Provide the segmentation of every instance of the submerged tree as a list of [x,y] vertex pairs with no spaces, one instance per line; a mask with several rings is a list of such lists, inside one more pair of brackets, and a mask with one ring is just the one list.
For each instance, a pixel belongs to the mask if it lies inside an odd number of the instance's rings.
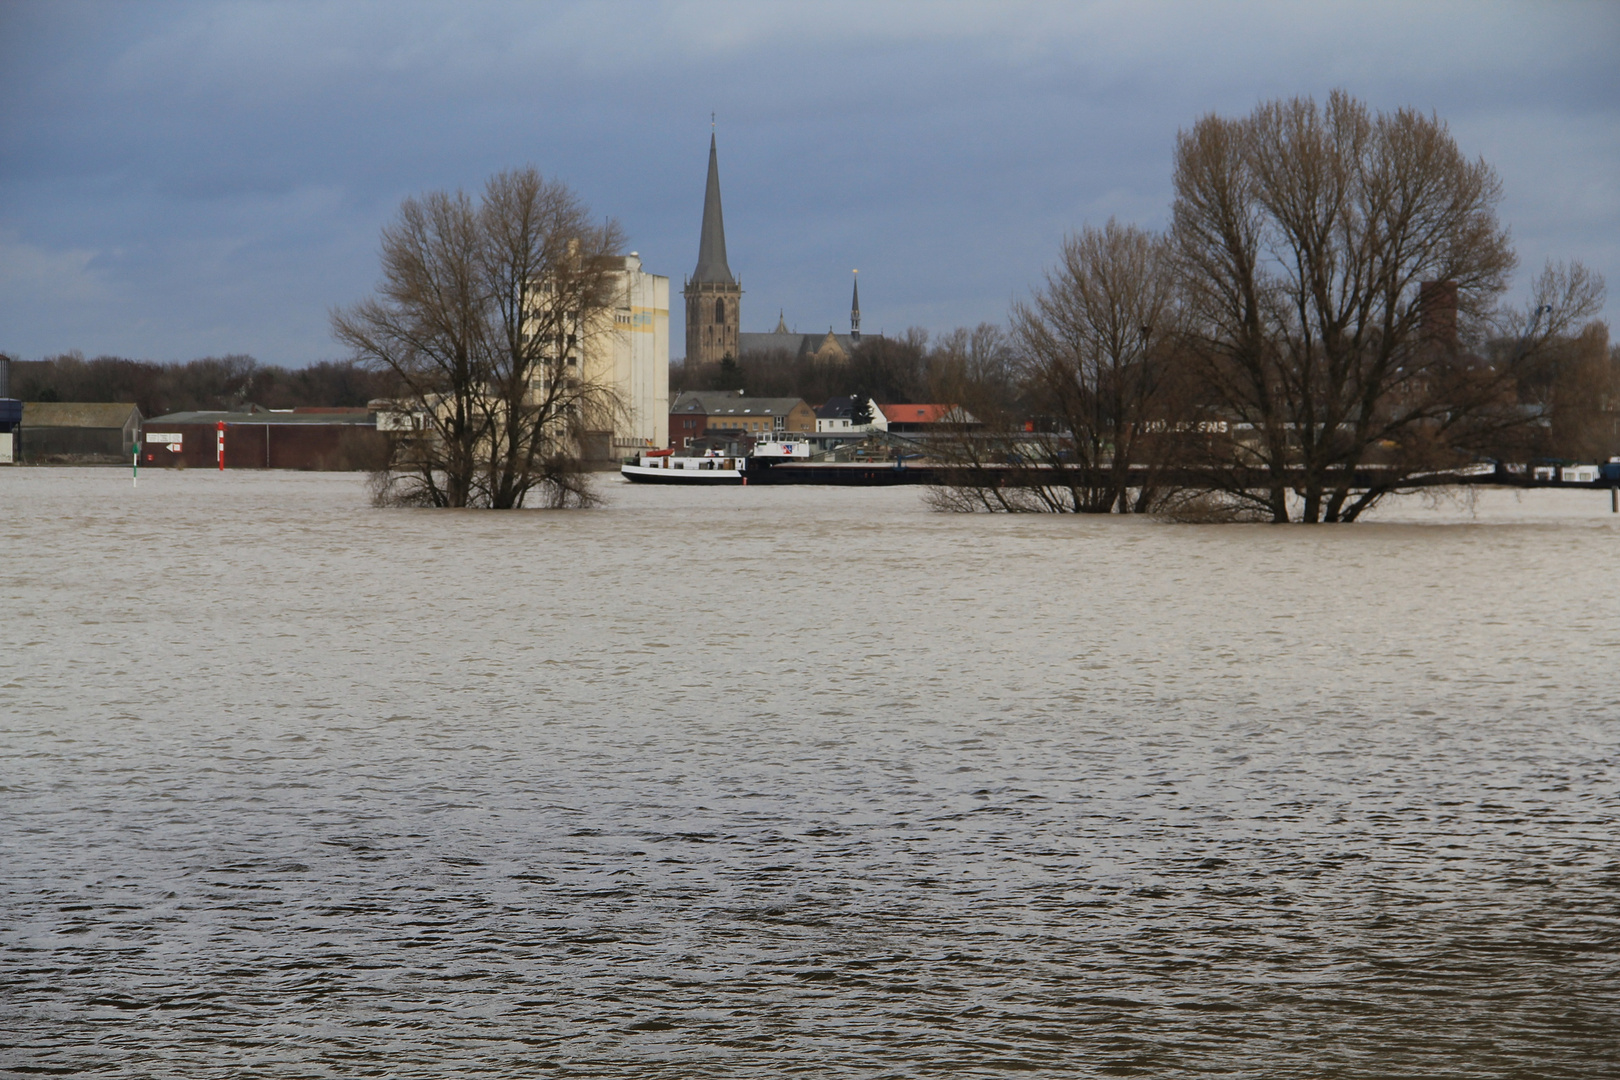
[[1012,323],[1027,363],[1029,380],[1055,431],[1033,443],[1054,471],[1063,474],[1075,510],[1137,512],[1153,508],[1160,494],[1156,465],[1163,465],[1162,449],[1173,426],[1184,419],[1166,411],[1180,318],[1171,264],[1163,240],[1140,229],[1110,221],[1103,229],[1087,228],[1065,241],[1061,262],[1029,303],[1015,306]]
[[1012,316],[1014,350],[1020,359],[1023,394],[1017,410],[968,390],[960,399],[986,424],[944,444],[951,465],[933,499],[939,505],[972,508],[1094,513],[1140,512],[1156,508],[1166,492],[1163,483],[1168,451],[1188,422],[1185,408],[1177,404],[1177,350],[1180,316],[1174,268],[1163,239],[1145,231],[1110,220],[1104,228],[1087,227],[1065,239],[1060,260],[1028,302],[1016,304]]
[[1530,310],[1517,312],[1500,305],[1517,258],[1497,217],[1501,183],[1486,162],[1466,158],[1440,119],[1409,110],[1378,114],[1341,91],[1320,106],[1308,97],[1264,103],[1243,119],[1207,116],[1177,138],[1171,227],[1164,243],[1130,227],[1087,228],[1064,243],[1063,260],[1029,302],[1014,307],[1013,330],[1025,368],[1017,410],[979,410],[992,423],[946,446],[954,470],[935,502],[955,508],[1115,511],[1169,509],[1207,515],[1318,522],[1353,522],[1387,494],[1456,478],[1461,468],[1567,447],[1589,455],[1606,447],[1601,409],[1611,379],[1602,327],[1579,328],[1603,306],[1603,279],[1578,264],[1551,265],[1533,282]]
[[619,408],[610,386],[588,380],[581,359],[593,336],[615,332],[611,312],[615,277],[609,259],[623,244],[615,223],[593,223],[587,209],[567,187],[528,168],[492,176],[477,203],[463,193],[436,192],[406,200],[382,238],[383,278],[376,297],[332,314],[334,334],[360,361],[390,373],[403,389],[398,414],[412,417],[418,429],[396,439],[393,457],[379,481],[380,500],[446,507],[516,508],[537,490],[551,506],[580,505],[591,501],[582,460],[581,431]]
[[[1172,231],[1193,328],[1188,338],[1208,402],[1232,422],[1231,435],[1205,464],[1211,490],[1274,521],[1353,521],[1385,494],[1403,489],[1423,475],[1461,466],[1528,419],[1513,393],[1535,348],[1492,362],[1469,350],[1489,326],[1516,260],[1496,213],[1501,182],[1484,161],[1466,159],[1441,121],[1410,110],[1375,114],[1345,93],[1334,92],[1323,108],[1306,98],[1265,103],[1244,119],[1207,116],[1177,140]],[[1545,279],[1543,337],[1560,335],[1595,311],[1590,293]]]

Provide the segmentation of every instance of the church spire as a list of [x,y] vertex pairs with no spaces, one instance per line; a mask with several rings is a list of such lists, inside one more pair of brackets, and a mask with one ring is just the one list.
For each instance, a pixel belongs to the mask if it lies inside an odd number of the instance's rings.
[[858,270],[853,270],[852,274],[857,275],[854,280],[852,299],[851,320],[851,341],[857,344],[860,340],[860,315],[858,289]]
[[734,284],[735,280],[728,266],[723,223],[715,137],[712,131],[698,263],[690,279],[695,282]]
[[739,355],[740,307],[742,289],[728,266],[722,215],[715,136],[711,133],[706,190],[697,267],[682,289],[686,304],[687,363],[709,364],[722,362],[728,357],[735,360]]

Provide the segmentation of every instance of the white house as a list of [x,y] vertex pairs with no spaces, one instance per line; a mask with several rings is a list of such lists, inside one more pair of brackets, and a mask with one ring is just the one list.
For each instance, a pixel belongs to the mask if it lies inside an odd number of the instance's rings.
[[868,398],[867,403],[870,418],[865,424],[855,424],[852,419],[858,399],[850,397],[831,398],[817,411],[817,434],[858,434],[888,430],[888,424],[881,407],[874,401]]

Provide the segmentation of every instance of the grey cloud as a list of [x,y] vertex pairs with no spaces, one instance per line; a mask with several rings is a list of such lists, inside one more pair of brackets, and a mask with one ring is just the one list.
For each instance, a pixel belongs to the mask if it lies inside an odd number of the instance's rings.
[[[1408,104],[1446,116],[1466,148],[1496,163],[1509,187],[1503,208],[1529,265],[1549,254],[1587,258],[1620,287],[1616,55],[1620,14],[1614,6],[1478,4],[781,4],[315,5],[11,6],[0,11],[0,235],[34,267],[0,278],[0,348],[32,355],[70,348],[182,358],[195,353],[245,351],[290,364],[332,355],[325,311],[367,293],[376,278],[376,233],[404,195],[434,187],[476,187],[490,171],[531,162],[573,184],[599,213],[619,217],[651,267],[678,280],[694,260],[709,110],[721,113],[721,165],[733,262],[746,281],[745,324],[766,329],[780,307],[805,330],[845,319],[850,267],[862,268],[864,324],[872,329],[993,321],[1038,277],[1064,230],[1110,216],[1162,225],[1174,134],[1207,111],[1244,112],[1262,97],[1346,88],[1384,109]],[[73,267],[98,283],[100,305],[52,301],[82,284]]]

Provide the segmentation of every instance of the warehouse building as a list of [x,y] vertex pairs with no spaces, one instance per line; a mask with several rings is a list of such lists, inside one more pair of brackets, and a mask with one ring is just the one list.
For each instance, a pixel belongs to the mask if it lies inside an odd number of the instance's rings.
[[142,418],[138,407],[130,403],[25,402],[22,406],[20,424],[17,431],[19,460],[28,463],[86,464],[101,463],[127,463],[141,432]]
[[256,409],[239,412],[202,411],[173,413],[147,420],[141,453],[141,463],[152,467],[217,468],[220,441],[223,436],[225,468],[269,468],[326,471],[370,470],[380,468],[387,462],[388,438],[377,430],[376,414],[365,408],[315,408],[275,411]]

